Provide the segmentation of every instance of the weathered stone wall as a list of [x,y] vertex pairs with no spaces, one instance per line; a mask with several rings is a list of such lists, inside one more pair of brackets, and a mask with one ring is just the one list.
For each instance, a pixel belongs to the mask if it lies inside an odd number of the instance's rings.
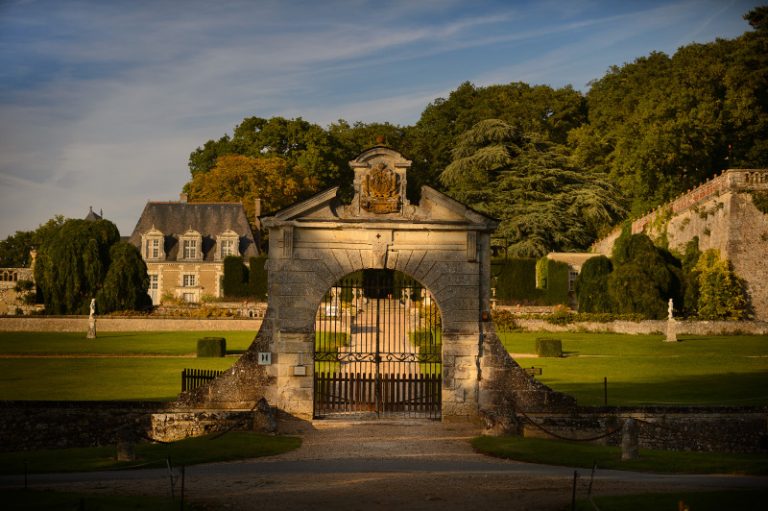
[[[657,240],[666,239],[670,249],[682,252],[686,243],[698,236],[700,250],[717,249],[723,257],[731,262],[737,275],[746,281],[756,320],[768,321],[768,265],[765,258],[768,253],[768,216],[757,209],[752,202],[751,191],[768,191],[768,169],[729,170],[633,222],[631,227],[632,233],[645,232]],[[591,251],[610,256],[618,232],[614,232],[593,246]]]
[[625,407],[597,408],[580,407],[574,414],[541,413],[519,414],[518,419],[522,426],[522,434],[527,437],[546,438],[562,438],[586,440],[602,437],[593,441],[608,445],[621,445],[621,426],[626,419],[634,418],[639,426],[639,444],[641,448],[667,450],[736,452],[768,452],[768,408],[690,407],[653,407],[633,408]]
[[257,403],[256,407],[239,410],[200,410],[180,409],[169,403],[95,401],[75,402],[17,401],[0,401],[0,451],[19,451],[35,449],[81,447],[116,445],[119,439],[133,442],[154,440],[169,441],[229,430],[244,430],[273,432],[277,426],[273,410],[265,403]]
[[[257,332],[260,327],[262,319],[258,318],[249,319],[235,318],[202,319],[194,318],[127,318],[101,317],[97,316],[97,332],[139,332],[172,331],[250,331]],[[88,329],[88,316],[73,316],[61,317],[39,316],[9,316],[0,318],[0,331],[13,332],[81,332],[86,333]]]
[[[617,321],[605,323],[595,322],[580,322],[563,325],[554,325],[544,320],[522,319],[516,319],[515,322],[518,328],[527,331],[558,332],[606,332],[626,334],[666,334],[668,322],[664,320],[647,320],[638,322],[626,321]],[[768,335],[768,322],[750,321],[675,321],[675,332],[679,335]]]

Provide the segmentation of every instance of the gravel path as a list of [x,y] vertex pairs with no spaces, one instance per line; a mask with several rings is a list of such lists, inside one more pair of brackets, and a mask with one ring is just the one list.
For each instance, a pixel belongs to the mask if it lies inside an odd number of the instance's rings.
[[[467,424],[445,424],[433,421],[397,421],[363,422],[330,420],[318,421],[297,431],[305,439],[301,448],[279,456],[234,462],[195,466],[186,468],[185,497],[210,510],[279,510],[390,511],[419,510],[452,511],[473,509],[492,510],[560,510],[569,509],[574,469],[530,464],[489,458],[473,452],[468,441],[480,431]],[[595,495],[698,489],[767,487],[768,478],[721,476],[672,476],[598,470],[592,487]],[[31,486],[94,492],[169,495],[170,487],[167,470],[140,470],[136,471],[32,476]],[[586,497],[589,472],[581,469],[577,489],[579,497]],[[18,478],[0,478],[0,486],[18,484]]]

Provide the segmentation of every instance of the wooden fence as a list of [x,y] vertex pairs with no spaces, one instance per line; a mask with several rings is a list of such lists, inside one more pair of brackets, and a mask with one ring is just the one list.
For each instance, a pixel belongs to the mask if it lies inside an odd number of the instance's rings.
[[181,376],[181,391],[184,392],[206,385],[216,378],[224,373],[224,371],[197,369],[183,369]]

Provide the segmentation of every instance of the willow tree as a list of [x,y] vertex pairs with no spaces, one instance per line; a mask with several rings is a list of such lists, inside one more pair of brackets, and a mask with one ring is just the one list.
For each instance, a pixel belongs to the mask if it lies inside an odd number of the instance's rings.
[[625,213],[619,191],[599,176],[571,166],[567,147],[536,135],[523,133],[508,123],[498,119],[488,119],[478,123],[460,136],[453,151],[453,160],[441,174],[440,179],[449,195],[477,210],[501,220],[497,235],[504,238],[509,255],[521,257],[539,257],[550,251],[570,251],[584,249],[599,236],[602,230],[616,223]]
[[97,294],[97,305],[100,313],[115,311],[144,309],[151,306],[151,299],[147,293],[149,282],[146,265],[139,251],[134,245],[124,242],[118,242],[110,247],[110,263],[102,284]]
[[95,297],[109,269],[111,247],[120,240],[119,232],[114,224],[106,220],[91,221],[72,219],[65,222],[40,247],[35,267],[35,280],[43,299],[48,314],[84,314],[88,311],[90,300]]

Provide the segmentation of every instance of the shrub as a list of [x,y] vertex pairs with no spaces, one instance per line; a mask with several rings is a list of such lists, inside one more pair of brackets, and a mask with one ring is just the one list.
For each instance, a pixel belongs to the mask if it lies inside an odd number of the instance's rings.
[[699,259],[695,267],[698,274],[699,297],[698,302],[698,318],[709,320],[728,319],[740,320],[748,318],[749,304],[744,282],[735,275],[729,261],[720,258],[717,250],[711,249],[704,252]]
[[492,319],[497,329],[502,332],[512,331],[518,328],[516,323],[514,314],[507,310],[499,309],[493,309],[491,313],[492,315]]
[[562,341],[559,339],[537,338],[535,342],[535,347],[538,357],[562,357]]
[[607,285],[608,277],[613,270],[613,266],[610,260],[606,257],[601,255],[587,260],[582,267],[579,275],[576,280],[575,289],[578,299],[578,308],[579,312],[587,313],[600,312],[611,312],[613,309],[613,305],[607,292]]
[[224,357],[226,354],[226,339],[221,337],[205,337],[197,340],[197,358],[210,357]]
[[643,314],[650,318],[659,319],[665,318],[667,314],[667,300],[672,297],[679,304],[680,298],[682,272],[677,261],[668,251],[655,247],[648,236],[641,234],[634,234],[618,249],[614,248],[614,262],[616,266],[607,279],[607,289],[615,311],[622,314],[633,313]]

